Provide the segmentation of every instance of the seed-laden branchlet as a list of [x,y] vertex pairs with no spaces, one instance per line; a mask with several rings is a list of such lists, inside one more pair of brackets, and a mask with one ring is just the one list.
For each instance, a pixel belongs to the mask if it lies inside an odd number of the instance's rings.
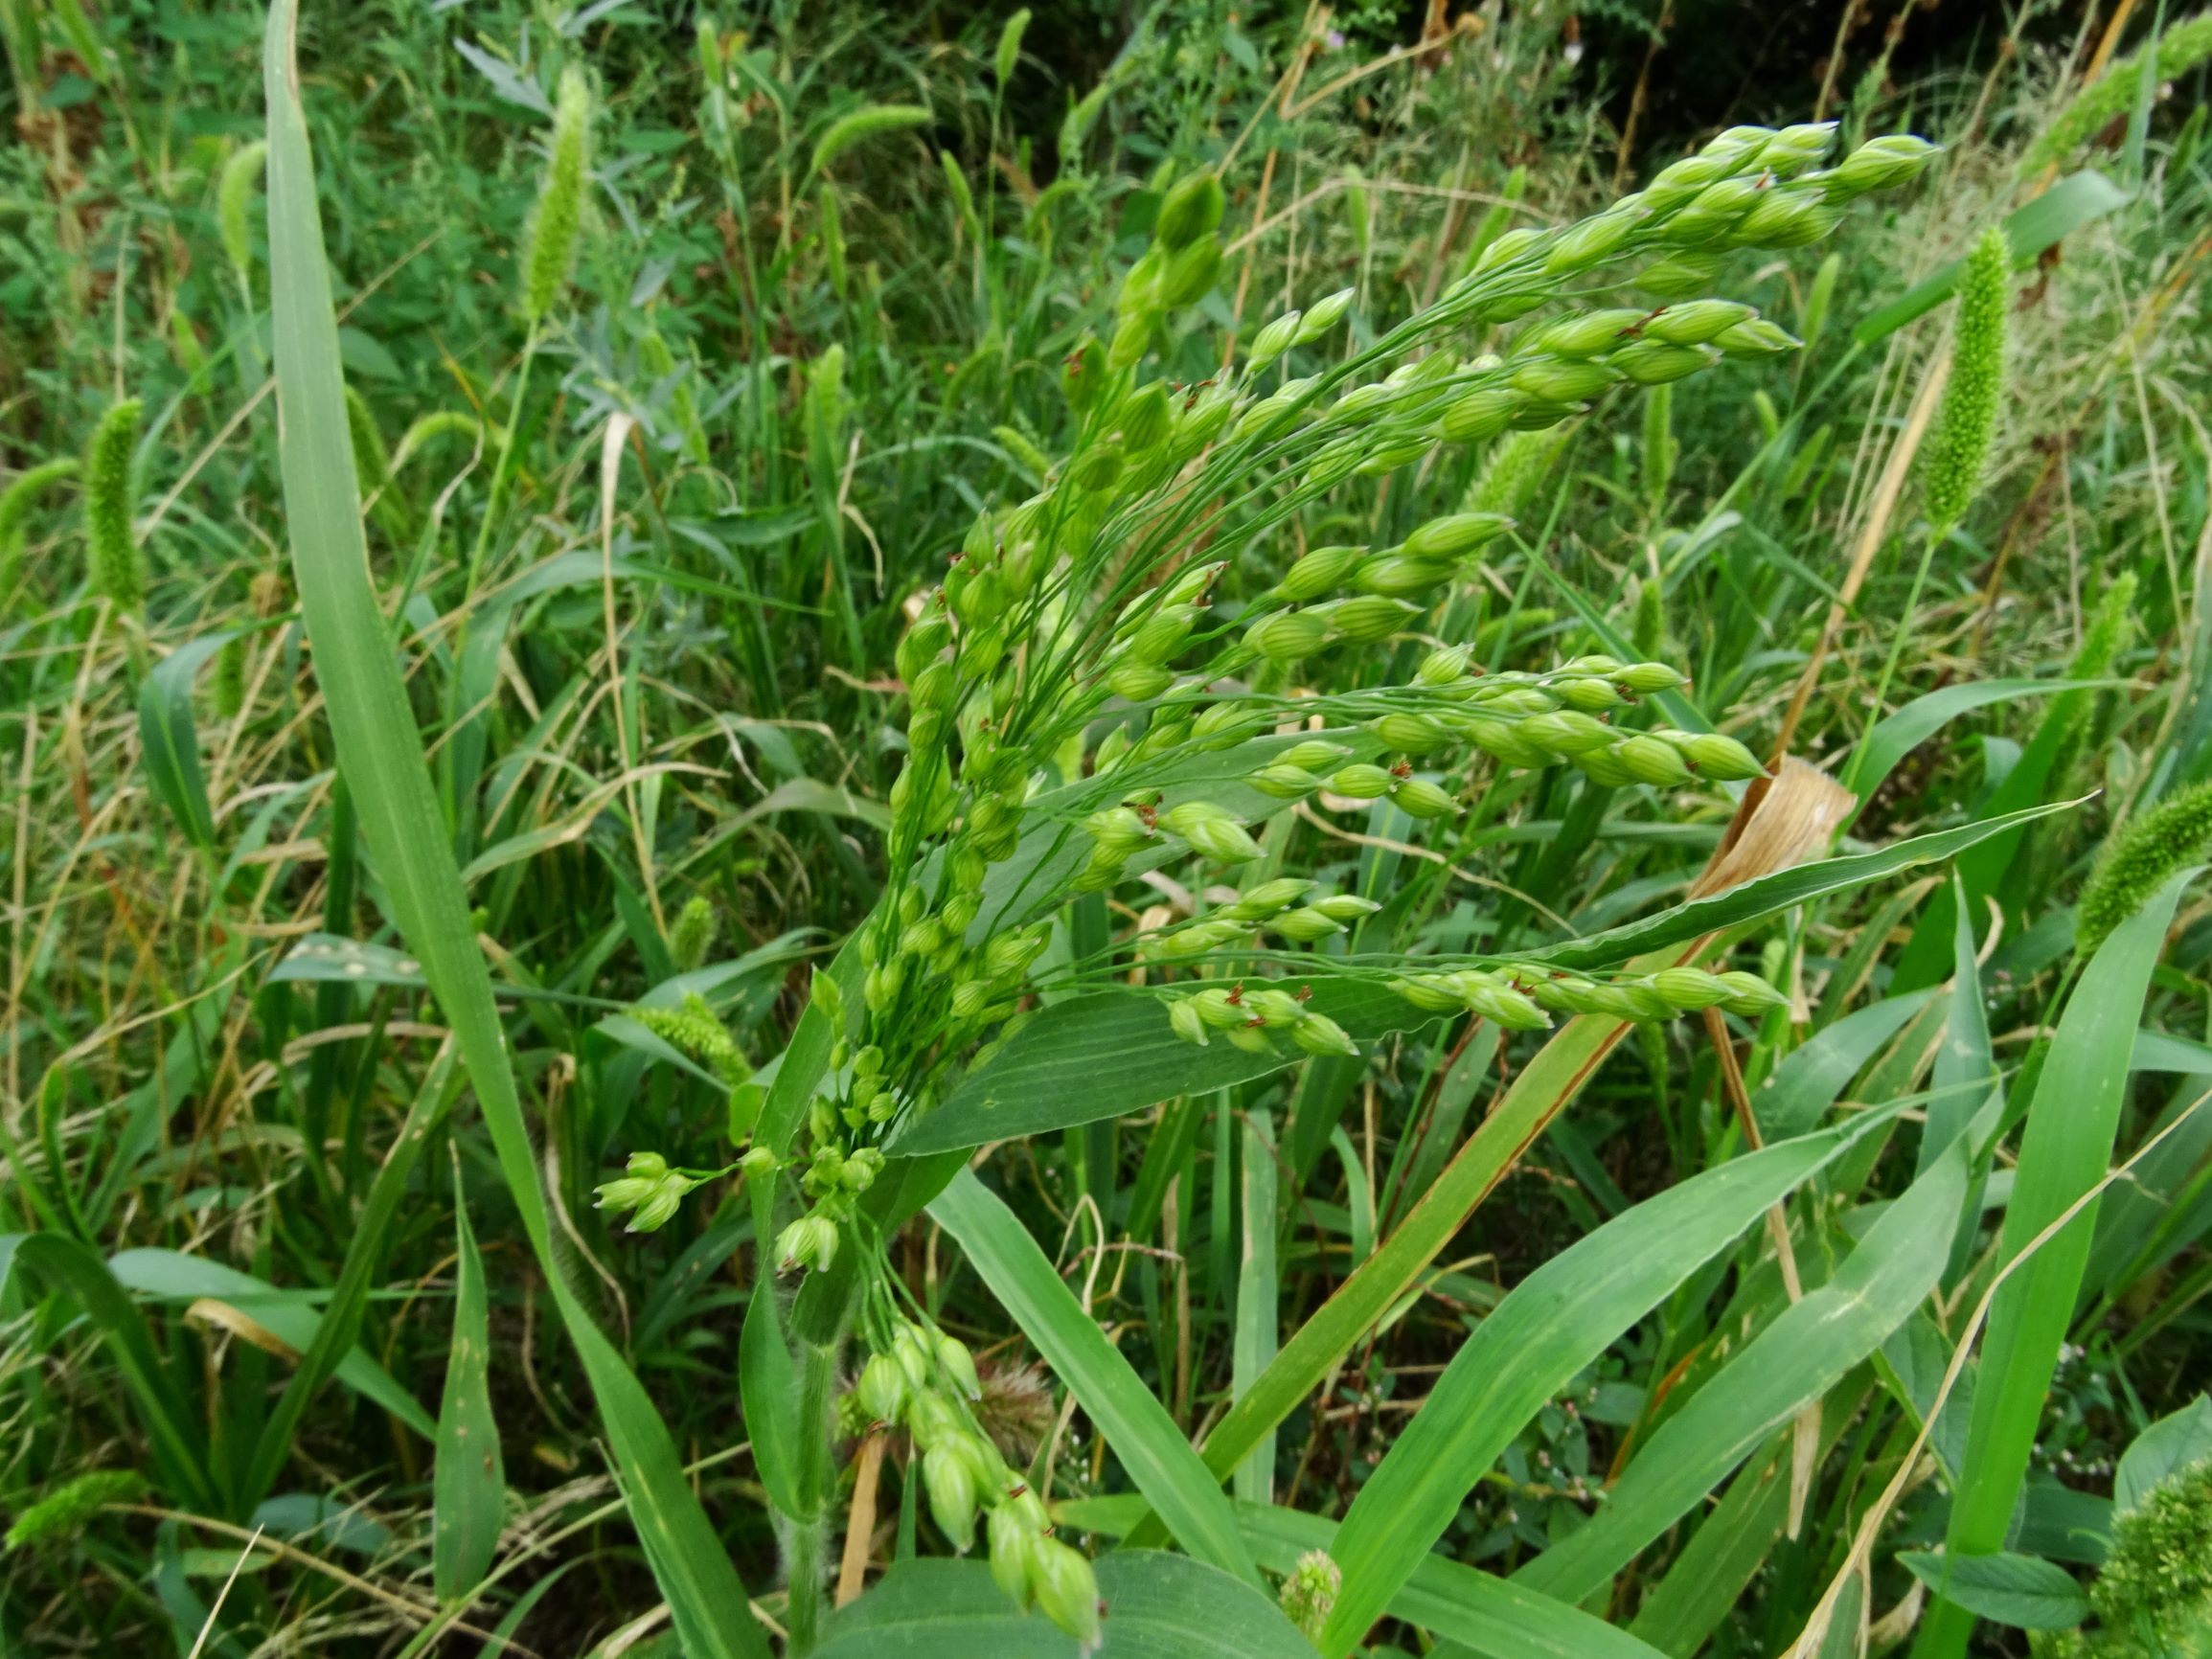
[[558,307],[572,269],[583,214],[590,165],[592,97],[588,81],[582,68],[572,66],[563,71],[559,84],[549,162],[528,233],[523,261],[522,309],[525,321],[535,329]]
[[87,537],[88,573],[92,590],[118,613],[136,622],[142,618],[145,605],[145,580],[140,551],[135,540],[132,465],[143,408],[140,398],[127,398],[110,407],[96,428],[83,458],[83,509]]
[[[1099,1632],[1096,1585],[1082,1556],[1045,1532],[1041,1495],[1009,1489],[957,1395],[909,1365],[921,1340],[860,1201],[884,1167],[886,1143],[1026,1027],[1039,993],[1115,987],[1155,999],[1162,1034],[1290,1060],[1361,1052],[1314,966],[1352,942],[1378,900],[1282,875],[1246,875],[1233,899],[1212,897],[1279,851],[1267,805],[1388,802],[1424,835],[1442,833],[1504,772],[1564,765],[1608,787],[1685,791],[1761,775],[1761,761],[1735,738],[1665,726],[1647,701],[1685,683],[1673,665],[1586,653],[1541,671],[1484,671],[1484,631],[1449,638],[1451,610],[1542,481],[1566,425],[1593,400],[1795,349],[1788,333],[1744,306],[1702,296],[1720,255],[1734,247],[1800,245],[1826,232],[1854,196],[1911,178],[1934,151],[1917,139],[1880,140],[1823,170],[1830,127],[1736,128],[1595,218],[1556,229],[1502,229],[1436,304],[1364,345],[1343,343],[1350,289],[1256,322],[1220,373],[1191,386],[1150,370],[1211,327],[1193,309],[1220,279],[1225,192],[1211,172],[1174,181],[1097,336],[1075,344],[1060,371],[1077,435],[1056,461],[1019,432],[1005,445],[1038,481],[1028,497],[985,508],[948,557],[942,585],[913,596],[894,661],[906,702],[906,760],[889,793],[885,895],[853,939],[856,996],[817,972],[809,1019],[835,1036],[788,1169],[804,1206],[774,1245],[788,1270],[818,1270],[854,1253],[865,1409],[914,1433],[936,1526],[957,1550],[988,1540],[994,1576],[1084,1643]],[[1643,1021],[1712,1007],[1755,1016],[1780,999],[1756,974],[1686,969],[1615,979],[1560,972],[1508,957],[1345,957],[1338,971],[1405,999],[1396,1029],[1442,1014],[1533,1031],[1577,1013]],[[1385,542],[1315,534],[1337,486],[1422,466],[1441,448],[1506,441],[1494,489]],[[1054,920],[1073,894],[1115,892],[1164,865],[1198,901],[1078,960],[1059,947]],[[1587,280],[1640,282],[1673,261],[1665,302],[1531,316]],[[1412,674],[1352,674],[1310,684],[1304,665],[1328,652]],[[673,1174],[649,1168],[614,1195],[643,1203]],[[1494,353],[1463,355],[1467,339],[1526,318]]]
[[2212,842],[2212,781],[2195,785],[2129,821],[2109,840],[2083,893],[2078,911],[2077,948],[2085,954],[2094,950],[2116,928],[2135,914],[2178,869],[2202,856]]
[[1931,535],[1939,539],[1957,524],[1980,490],[2003,397],[2012,252],[2002,229],[1993,226],[1983,232],[1967,258],[1958,284],[1950,374],[1925,461],[1925,511]]
[[2088,1594],[2095,1625],[2061,1633],[2032,1633],[2029,1647],[2036,1659],[2205,1659],[2212,1654],[2212,1460],[2201,1459],[2164,1477],[2135,1506],[2114,1517],[2109,1549]]

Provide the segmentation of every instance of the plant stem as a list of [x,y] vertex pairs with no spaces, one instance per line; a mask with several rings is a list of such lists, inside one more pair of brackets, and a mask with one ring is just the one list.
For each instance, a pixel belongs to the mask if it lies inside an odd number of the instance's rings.
[[800,1473],[807,1513],[792,1517],[788,1580],[788,1653],[794,1659],[812,1650],[819,1640],[824,1602],[824,1577],[832,1483],[831,1453],[831,1410],[836,1378],[840,1337],[824,1344],[801,1342],[800,1443],[804,1460]]

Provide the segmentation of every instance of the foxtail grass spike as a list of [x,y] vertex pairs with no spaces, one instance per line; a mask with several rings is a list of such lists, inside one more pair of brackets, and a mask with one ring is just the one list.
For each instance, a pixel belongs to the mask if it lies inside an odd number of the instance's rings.
[[241,285],[250,295],[253,254],[250,221],[253,195],[264,170],[267,153],[266,141],[257,140],[237,149],[225,162],[217,183],[217,224],[225,253]]
[[2080,902],[2077,926],[2077,948],[2085,955],[2094,950],[2111,932],[2138,911],[2177,869],[2201,856],[2212,842],[2212,781],[2195,785],[2131,821],[2111,836],[2098,861]]
[[1925,486],[1926,512],[1931,534],[1940,539],[1960,520],[1979,490],[1992,443],[2004,387],[2011,254],[2003,229],[1994,226],[1984,231],[1968,257],[1959,280],[1950,375],[1926,462]]
[[106,1506],[132,1501],[144,1490],[145,1481],[132,1470],[102,1470],[80,1475],[64,1483],[21,1511],[5,1535],[5,1547],[12,1551],[63,1543],[75,1537]]
[[1001,88],[1010,80],[1018,63],[1023,37],[1032,16],[1031,10],[1024,6],[1009,15],[1001,30],[993,59],[994,78]]
[[25,470],[0,493],[0,600],[13,589],[24,540],[26,521],[42,495],[52,487],[78,474],[80,463],[74,457],[60,457]]
[[582,69],[572,66],[561,75],[556,107],[551,157],[530,229],[523,263],[524,275],[523,309],[525,320],[535,328],[557,307],[569,278],[582,223],[590,162],[592,96]]
[[146,586],[139,551],[134,539],[131,467],[143,406],[138,398],[128,398],[111,407],[96,429],[83,461],[83,504],[88,541],[89,575],[94,591],[114,608],[135,620],[143,615]]
[[714,945],[718,921],[712,904],[704,896],[693,896],[683,906],[671,929],[670,954],[679,971],[689,973],[704,966]]
[[[2021,155],[2018,170],[2022,176],[2062,161],[2131,108],[2141,85],[2143,56],[2139,53],[2109,66],[2100,78],[2081,90]],[[2164,30],[2156,44],[2155,77],[2159,81],[2175,81],[2212,56],[2212,11]]]

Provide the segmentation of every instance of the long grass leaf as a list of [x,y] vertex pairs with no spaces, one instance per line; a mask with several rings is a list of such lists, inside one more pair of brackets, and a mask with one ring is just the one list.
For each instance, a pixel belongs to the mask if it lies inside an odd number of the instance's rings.
[[457,1169],[455,1176],[456,1291],[448,1362],[439,1415],[433,1485],[433,1584],[440,1601],[451,1602],[473,1591],[493,1560],[504,1517],[504,1465],[489,1390],[490,1329],[488,1297],[480,1254],[471,1229]]
[[553,1245],[545,1203],[491,989],[381,610],[371,588],[352,458],[336,328],[295,59],[296,0],[273,0],[265,37],[264,74],[268,109],[268,202],[282,479],[302,605],[339,759],[360,816],[360,829],[401,928],[456,1035],[516,1208],[592,1383],[633,1519],[684,1646],[697,1659],[759,1659],[767,1649],[737,1575],[683,1474],[670,1434],[639,1382],[597,1326]]
[[1444,1532],[1469,1491],[1543,1403],[1687,1277],[1865,1131],[1864,1123],[1771,1147],[1707,1171],[1638,1205],[1546,1262],[1507,1295],[1458,1351],[1424,1403],[1361,1487],[1337,1534],[1333,1553],[1344,1576],[1343,1587],[1318,1646],[1332,1659],[1348,1652]]
[[101,1334],[137,1409],[162,1479],[184,1503],[212,1510],[220,1507],[220,1498],[210,1471],[204,1436],[176,1399],[143,1316],[106,1263],[80,1242],[58,1234],[0,1235],[0,1289],[17,1268],[31,1274],[73,1302]]
[[1259,1574],[1237,1532],[1229,1499],[1179,1432],[1168,1412],[1067,1288],[1019,1219],[969,1171],[964,1170],[929,1206],[929,1214],[956,1239],[1009,1314],[1036,1345],[1108,1441],[1132,1479],[1189,1554],[1256,1585]]
[[[2182,891],[2198,871],[2179,872],[2129,920],[2114,930],[2091,959],[2061,1017],[2031,1099],[1999,1246],[1999,1261],[2010,1262],[2103,1178],[2111,1156],[2143,1001]],[[1979,1357],[1966,1450],[1947,1533],[1945,1557],[1952,1562],[2003,1550],[2092,1241],[2097,1206],[2092,1202],[2038,1250],[1998,1288]],[[1926,1659],[1962,1653],[1973,1616],[1956,1603],[1938,1600],[1913,1650]]]
[[1791,1306],[1713,1376],[1644,1443],[1589,1524],[1574,1532],[1515,1575],[1515,1581],[1564,1601],[1576,1602],[1600,1588],[1638,1552],[1700,1501],[1767,1437],[1823,1396],[1879,1347],[1936,1285],[1967,1188],[1967,1147],[1955,1142],[1950,1152],[1876,1219],[1834,1278]]

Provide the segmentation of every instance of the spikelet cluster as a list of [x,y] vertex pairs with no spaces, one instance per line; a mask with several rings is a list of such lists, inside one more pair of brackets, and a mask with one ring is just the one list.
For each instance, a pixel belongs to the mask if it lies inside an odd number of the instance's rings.
[[750,1079],[753,1068],[722,1022],[699,994],[688,991],[678,1007],[634,1005],[627,1011],[630,1018],[669,1043],[709,1065],[718,1075],[734,1086]]
[[103,1470],[82,1474],[66,1481],[22,1511],[5,1534],[5,1547],[11,1551],[67,1542],[82,1530],[105,1506],[129,1502],[144,1490],[145,1483],[137,1473],[127,1470]]
[[[2018,170],[2025,175],[2061,161],[2132,107],[2138,93],[2143,66],[2141,51],[2111,66],[2097,80],[2083,88],[2023,153]],[[2155,77],[2161,81],[2175,80],[2212,56],[2212,11],[2165,30],[2156,44]]]
[[128,398],[111,407],[96,428],[83,459],[83,507],[88,541],[88,570],[94,591],[121,613],[135,619],[142,615],[146,600],[143,566],[133,532],[134,502],[131,487],[131,466],[143,408],[140,399]]
[[2107,843],[2079,903],[2076,944],[2084,954],[2094,950],[2116,928],[2134,915],[2178,869],[2201,856],[2212,842],[2212,781],[2189,788],[2129,822]]
[[48,489],[77,474],[80,463],[74,457],[61,457],[25,470],[0,493],[0,601],[12,590],[25,539],[24,527],[34,508]]
[[2109,1552],[2089,1594],[2098,1628],[2032,1640],[2036,1659],[2212,1659],[2212,1460],[2201,1460],[2159,1481],[2136,1507],[2116,1516]]
[[1279,1603],[1291,1624],[1309,1638],[1318,1642],[1342,1589],[1342,1570],[1325,1551],[1313,1550],[1303,1554],[1280,1585]]
[[2212,1459],[2205,1459],[2168,1476],[2152,1489],[2140,1504],[2116,1518],[2111,1546],[2092,1591],[2092,1603],[2106,1628],[2178,1635],[2191,1625],[2201,1629],[2212,1609]]
[[955,1338],[901,1318],[869,1336],[873,1352],[853,1391],[855,1418],[878,1429],[904,1428],[920,1455],[923,1489],[937,1528],[962,1556],[974,1547],[981,1519],[992,1579],[1024,1610],[1034,1605],[1088,1651],[1102,1639],[1101,1604],[1092,1565],[1079,1551],[1057,1537],[1043,1503],[1008,1465],[994,1441],[979,1427],[972,1411],[985,1393],[971,1352]]
[[217,225],[222,245],[242,288],[250,293],[253,251],[250,224],[251,200],[266,166],[267,144],[258,139],[236,149],[226,161],[219,175],[217,189]]
[[1960,520],[1979,490],[2003,395],[2010,286],[2010,248],[2002,229],[1993,226],[1984,231],[1968,257],[1959,280],[1950,375],[1925,464],[1925,506],[1931,535],[1940,538]]
[[531,225],[524,257],[523,312],[526,321],[534,327],[544,320],[559,303],[572,268],[582,217],[590,164],[592,95],[582,69],[573,66],[563,71],[559,87],[550,159]]
[[679,972],[694,972],[705,964],[714,945],[718,927],[718,919],[712,904],[704,896],[695,896],[686,901],[670,930],[670,953]]

